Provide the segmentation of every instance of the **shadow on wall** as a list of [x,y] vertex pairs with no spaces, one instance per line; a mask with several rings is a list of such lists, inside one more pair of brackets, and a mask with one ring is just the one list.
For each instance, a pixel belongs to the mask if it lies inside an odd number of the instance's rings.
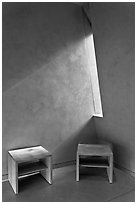
[[83,39],[83,26],[82,21],[83,15],[80,7],[74,4],[70,3],[30,3],[18,3],[14,2],[10,3],[7,3],[3,3],[2,21],[3,51],[2,59],[3,63],[3,91],[7,90],[17,83],[19,82],[32,73],[38,70],[44,66],[52,61],[62,50],[66,50],[66,57],[69,52],[76,53],[75,46],[71,46],[74,42],[75,44]]
[[[116,136],[110,133],[106,133],[104,134],[102,129],[102,133],[100,138],[98,135],[98,132],[96,136],[97,136],[96,141],[97,139],[97,143],[104,144],[109,144],[111,147],[113,151],[114,157],[114,162],[117,167],[118,164],[118,167],[124,167],[126,169],[132,169],[132,163],[134,163],[135,159],[134,151],[134,147],[131,149],[127,149],[126,146],[127,142],[125,139],[125,143],[121,142],[121,138],[119,137],[116,141],[115,137]],[[130,164],[129,166],[128,160],[130,160]],[[134,170],[130,171],[134,173]],[[98,120],[97,118],[96,120]]]
[[[76,146],[80,136],[88,138],[92,136],[90,126],[90,122],[85,123],[92,117],[93,111],[92,103],[91,82],[87,66],[87,59],[85,53],[85,46],[84,42],[85,36],[83,25],[83,19],[81,8],[74,4],[70,3],[3,3],[3,91],[3,137],[3,156],[3,174],[7,174],[7,150],[24,146],[41,145],[51,151],[55,157],[54,161],[60,162],[75,158],[75,154]],[[68,154],[69,150],[72,153]],[[79,128],[83,126],[81,130]]]
[[72,161],[72,157],[75,161],[76,155],[76,154],[78,143],[85,143],[89,144],[92,143],[96,143],[96,133],[94,123],[94,119],[92,118],[86,122],[76,133],[72,135],[66,140],[59,145],[53,152],[53,164],[60,163],[64,162],[64,155],[66,155],[65,157],[66,161]]

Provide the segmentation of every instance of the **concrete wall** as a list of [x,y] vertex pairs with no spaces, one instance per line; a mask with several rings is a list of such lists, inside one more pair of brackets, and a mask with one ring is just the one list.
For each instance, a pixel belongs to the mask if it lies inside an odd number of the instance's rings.
[[3,119],[3,136],[2,143],[3,149],[2,153],[3,161],[3,174],[7,174],[7,151],[10,149],[36,145],[42,145],[53,153],[53,163],[59,163],[75,159],[77,144],[80,140],[91,142],[94,140],[95,133],[94,124],[91,118],[93,110],[90,75],[89,69],[87,65],[87,59],[85,43],[85,38],[82,12],[80,7],[74,4],[70,3],[3,3]]
[[90,7],[87,9],[89,13],[92,23],[95,42],[96,51],[98,68],[100,85],[101,90],[102,102],[104,117],[103,119],[96,118],[95,122],[98,138],[106,140],[112,142],[114,145],[115,160],[119,165],[132,171],[134,171],[135,160],[134,156],[135,156],[135,103],[134,93],[135,89],[134,85],[135,81],[134,58],[134,46],[135,42],[134,29],[134,17],[135,13],[134,8],[134,3],[90,3]]

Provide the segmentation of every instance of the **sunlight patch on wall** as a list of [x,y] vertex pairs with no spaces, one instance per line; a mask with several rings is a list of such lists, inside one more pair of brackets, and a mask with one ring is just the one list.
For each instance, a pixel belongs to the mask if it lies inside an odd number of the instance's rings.
[[95,51],[94,41],[93,34],[92,34],[86,38],[85,39],[87,51],[87,55],[88,65],[91,77],[92,90],[93,98],[94,111],[93,115],[99,117],[103,117],[102,107],[101,100],[99,84],[97,68],[96,58]]

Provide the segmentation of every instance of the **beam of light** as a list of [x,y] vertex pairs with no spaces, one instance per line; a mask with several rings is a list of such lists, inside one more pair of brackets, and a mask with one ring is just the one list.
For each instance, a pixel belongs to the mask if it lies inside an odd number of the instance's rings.
[[94,116],[103,117],[102,107],[101,100],[99,84],[97,68],[96,58],[95,51],[94,41],[93,34],[91,34],[91,35],[85,38],[86,47],[87,49],[87,53],[88,65],[91,77],[92,90],[93,98],[94,110],[94,114],[93,114]]

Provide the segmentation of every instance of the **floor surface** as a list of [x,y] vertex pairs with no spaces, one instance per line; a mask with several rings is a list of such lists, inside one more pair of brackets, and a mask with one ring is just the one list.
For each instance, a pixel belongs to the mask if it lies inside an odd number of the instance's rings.
[[134,179],[133,177],[118,169],[114,168],[114,183],[109,185],[107,174],[105,169],[93,168],[83,168],[80,170],[81,174],[79,183],[75,181],[75,166],[69,166],[60,168],[53,170],[53,184],[50,186],[40,174],[35,175],[20,179],[19,182],[19,194],[15,195],[8,181],[2,183],[2,201],[5,202],[134,202],[135,200],[135,190],[134,192],[135,186]]

